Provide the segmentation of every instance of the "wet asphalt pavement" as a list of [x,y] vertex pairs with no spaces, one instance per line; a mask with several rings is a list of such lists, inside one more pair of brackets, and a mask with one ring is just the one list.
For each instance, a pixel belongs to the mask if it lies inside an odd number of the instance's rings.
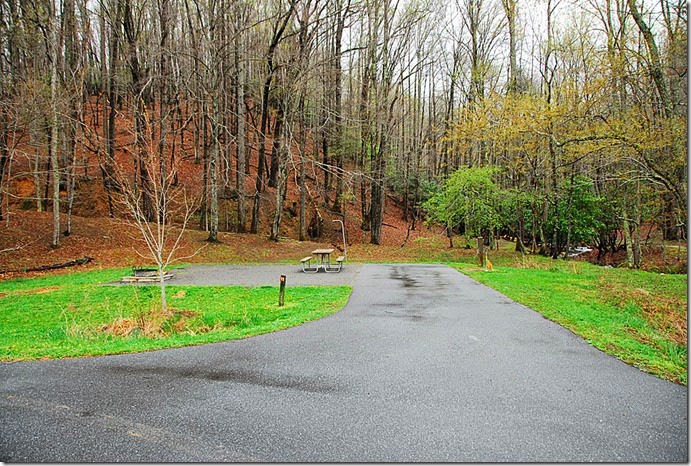
[[177,461],[347,462],[411,461],[438,462],[585,462],[688,462],[687,389],[646,374],[592,348],[580,338],[525,307],[447,267],[434,265],[363,265],[347,307],[333,315],[292,329],[239,341],[139,354],[56,361],[0,364],[0,460],[10,462],[158,462]]
[[171,285],[212,285],[219,286],[234,285],[257,286],[279,286],[281,274],[286,276],[286,286],[323,286],[354,285],[362,265],[348,263],[343,266],[339,273],[327,273],[320,269],[318,273],[304,273],[300,265],[289,264],[233,265],[190,265],[177,269],[172,270],[172,278],[167,282]]

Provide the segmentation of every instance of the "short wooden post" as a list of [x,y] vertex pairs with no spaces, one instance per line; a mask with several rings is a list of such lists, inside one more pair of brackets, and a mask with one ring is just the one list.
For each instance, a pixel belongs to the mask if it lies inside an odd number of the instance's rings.
[[477,240],[477,253],[479,264],[481,267],[485,267],[485,257],[486,257],[484,253],[484,241],[483,237],[478,237]]
[[286,276],[281,274],[280,279],[279,300],[279,307],[282,307],[284,304],[284,297],[286,281]]

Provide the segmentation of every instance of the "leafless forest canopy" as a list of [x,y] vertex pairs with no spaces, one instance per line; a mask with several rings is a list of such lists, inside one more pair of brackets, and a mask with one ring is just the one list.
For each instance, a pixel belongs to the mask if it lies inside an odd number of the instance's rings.
[[[194,203],[195,221],[214,241],[219,229],[266,234],[277,241],[286,210],[300,219],[299,240],[320,234],[319,211],[343,212],[348,203],[373,244],[380,242],[385,202],[396,202],[412,226],[426,218],[445,224],[449,232],[516,236],[519,246],[555,256],[582,241],[606,250],[615,247],[617,233],[625,235],[631,266],[640,265],[641,225],[655,224],[669,240],[684,239],[687,215],[687,4],[675,0],[0,0],[0,215],[7,216],[13,206],[53,212],[53,244],[58,247],[66,213],[69,217],[76,199],[93,195],[80,187],[85,179],[97,180],[107,197],[109,215],[132,215],[164,222],[188,201]],[[219,204],[233,205],[232,219],[219,222]],[[31,182],[32,193],[19,195],[17,182]]]

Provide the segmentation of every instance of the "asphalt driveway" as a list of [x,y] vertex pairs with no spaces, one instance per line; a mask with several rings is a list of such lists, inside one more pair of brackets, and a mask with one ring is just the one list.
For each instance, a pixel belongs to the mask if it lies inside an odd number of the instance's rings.
[[66,360],[0,364],[0,460],[10,462],[161,462],[172,461],[353,462],[401,461],[544,462],[688,462],[687,389],[644,373],[594,349],[578,337],[527,308],[443,265],[364,265],[357,276],[353,293],[345,309],[329,317],[284,331],[238,341],[140,354]]
[[278,286],[281,274],[286,276],[286,286],[319,286],[354,285],[362,265],[348,263],[337,273],[328,273],[321,270],[317,273],[304,273],[300,265],[288,264],[272,264],[250,265],[243,264],[231,265],[189,265],[172,271],[173,276],[168,283],[172,285],[212,285],[221,286],[234,285],[257,286]]

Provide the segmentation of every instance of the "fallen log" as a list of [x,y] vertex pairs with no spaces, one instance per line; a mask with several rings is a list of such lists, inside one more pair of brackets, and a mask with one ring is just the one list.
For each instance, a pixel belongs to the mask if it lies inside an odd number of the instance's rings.
[[94,259],[90,257],[84,257],[79,259],[74,260],[63,263],[48,265],[41,266],[30,268],[23,268],[11,270],[6,270],[0,271],[0,274],[9,273],[21,273],[30,272],[51,270],[70,267],[78,265],[83,265],[90,262]]

